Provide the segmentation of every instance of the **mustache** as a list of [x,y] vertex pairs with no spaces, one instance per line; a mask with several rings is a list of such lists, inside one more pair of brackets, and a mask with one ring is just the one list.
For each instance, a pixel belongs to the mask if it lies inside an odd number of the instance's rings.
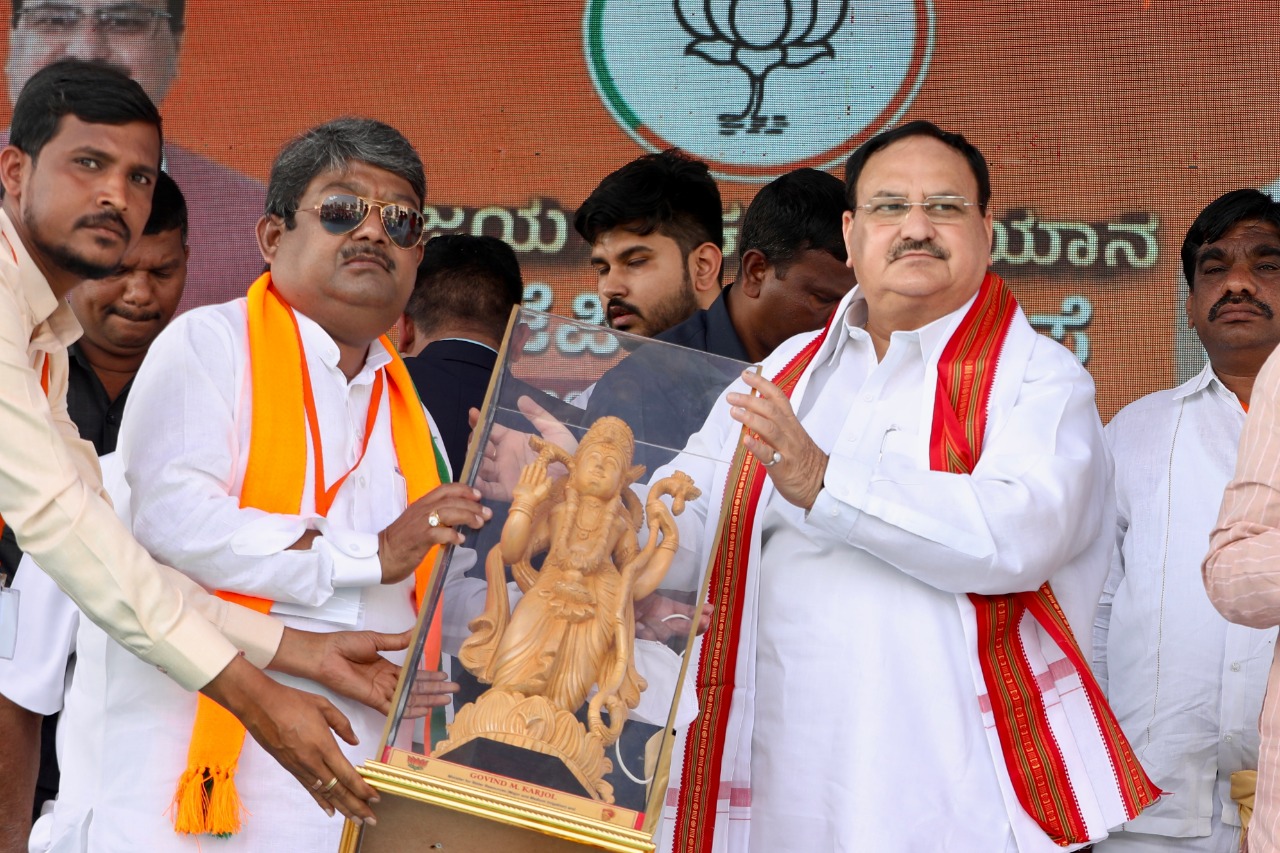
[[1269,320],[1274,318],[1274,311],[1270,306],[1248,293],[1228,293],[1219,299],[1210,309],[1208,313],[1208,319],[1211,323],[1216,319],[1221,309],[1227,305],[1248,304],[1256,308]]
[[946,260],[949,256],[946,250],[931,240],[919,240],[909,239],[898,242],[891,247],[889,254],[889,261],[895,261],[907,253],[924,252],[938,259]]
[[614,308],[621,309],[615,313],[624,314],[630,314],[639,318],[643,318],[641,311],[634,305],[614,296],[607,301],[605,314],[606,324],[612,327],[612,319],[615,314]]
[[93,215],[83,217],[76,222],[76,228],[113,227],[119,231],[127,243],[132,240],[131,230],[121,215],[113,210],[105,210]]
[[930,240],[921,240],[907,239],[893,245],[889,253],[889,260],[894,261],[906,254],[922,251],[936,258],[944,260],[949,259],[949,253],[942,247]]
[[389,271],[395,271],[396,263],[386,251],[375,245],[367,246],[356,246],[346,247],[340,251],[340,260],[344,263],[359,259],[371,259],[381,264]]
[[137,310],[113,304],[107,306],[104,310],[105,315],[115,315],[134,322],[148,322],[160,320],[162,315],[159,311],[149,311]]

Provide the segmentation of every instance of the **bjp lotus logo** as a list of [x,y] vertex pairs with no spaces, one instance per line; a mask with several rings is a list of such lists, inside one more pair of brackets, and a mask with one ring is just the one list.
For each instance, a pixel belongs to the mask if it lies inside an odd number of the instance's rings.
[[935,20],[932,0],[588,0],[584,17],[584,53],[597,93],[618,124],[644,147],[656,151],[676,145],[707,161],[720,177],[761,182],[797,166],[825,167],[841,160],[862,141],[901,118],[924,83],[932,56]]
[[749,94],[745,108],[740,112],[723,113],[718,116],[722,134],[731,135],[744,128],[747,133],[782,133],[789,125],[785,115],[761,115],[766,78],[779,68],[803,68],[816,61],[836,57],[830,40],[845,22],[851,1],[795,3],[790,0],[714,0],[675,0],[674,8],[679,24],[693,37],[684,50],[686,54],[698,57],[714,65],[736,67],[744,73],[749,83]]

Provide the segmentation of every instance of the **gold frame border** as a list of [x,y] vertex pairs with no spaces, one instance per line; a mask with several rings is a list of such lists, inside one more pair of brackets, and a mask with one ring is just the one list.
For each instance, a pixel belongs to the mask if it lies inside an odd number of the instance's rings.
[[[540,810],[525,801],[477,787],[419,775],[407,770],[375,761],[368,761],[358,769],[369,784],[381,792],[538,832],[615,853],[652,853],[656,845],[651,835],[641,830],[632,830],[577,815]],[[355,826],[348,821],[343,834],[344,843]]]

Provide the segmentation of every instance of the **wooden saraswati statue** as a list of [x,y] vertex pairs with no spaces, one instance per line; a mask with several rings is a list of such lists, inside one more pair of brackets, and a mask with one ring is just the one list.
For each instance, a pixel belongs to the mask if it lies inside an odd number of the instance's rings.
[[[652,484],[644,508],[629,486],[643,474],[643,466],[630,466],[635,444],[631,429],[620,419],[605,416],[594,423],[573,455],[534,436],[530,442],[538,457],[522,471],[500,541],[486,557],[487,597],[485,611],[469,624],[473,633],[461,648],[459,660],[489,688],[477,701],[461,708],[436,754],[441,756],[480,737],[558,758],[590,797],[613,803],[613,787],[603,778],[613,768],[604,750],[615,742],[646,685],[634,667],[635,602],[654,592],[668,571],[679,542],[673,516],[701,493],[682,471]],[[506,565],[523,594],[512,611],[508,595]],[[639,547],[638,533],[647,516],[648,544]],[[558,461],[568,472],[553,478],[547,468]],[[537,555],[546,553],[540,569],[532,565]],[[585,725],[575,716],[586,703]],[[671,496],[671,510],[660,498]]]

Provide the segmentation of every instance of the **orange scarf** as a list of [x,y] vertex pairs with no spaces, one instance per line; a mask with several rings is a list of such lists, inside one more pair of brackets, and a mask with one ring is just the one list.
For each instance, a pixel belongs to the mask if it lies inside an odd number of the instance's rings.
[[[314,453],[315,513],[325,516],[347,474],[326,489],[318,421],[305,354],[293,309],[273,289],[268,272],[253,283],[246,297],[252,389],[252,415],[248,462],[239,505],[282,514],[299,514],[309,461],[307,430],[311,431]],[[200,694],[185,773],[180,778],[174,801],[174,825],[178,833],[225,837],[241,830],[241,805],[233,782],[246,730],[232,714]],[[377,376],[369,406],[365,435],[366,446],[375,425],[384,381],[388,391],[392,437],[410,503],[441,484],[444,467],[411,377],[386,336],[379,339],[393,359]],[[422,601],[439,548],[432,548],[416,570],[414,604]],[[269,612],[273,601],[219,590],[217,596],[261,613]],[[439,610],[428,632],[424,661],[438,660],[440,644]],[[306,412],[305,430],[297,412]]]

